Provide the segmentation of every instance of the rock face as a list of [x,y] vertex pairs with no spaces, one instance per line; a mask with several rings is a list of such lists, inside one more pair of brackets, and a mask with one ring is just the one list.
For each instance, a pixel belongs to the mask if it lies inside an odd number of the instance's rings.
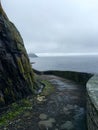
[[0,5],[0,106],[11,103],[12,102],[22,98],[32,93],[33,91],[34,81],[34,77],[33,73],[28,57],[27,53],[24,46],[23,41],[20,35],[20,34],[16,28],[13,23],[11,23],[3,10],[1,4]]

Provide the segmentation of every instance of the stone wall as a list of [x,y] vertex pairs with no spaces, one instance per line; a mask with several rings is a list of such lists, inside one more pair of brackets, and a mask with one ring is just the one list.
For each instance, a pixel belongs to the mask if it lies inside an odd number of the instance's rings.
[[86,86],[87,81],[93,76],[93,74],[80,72],[68,71],[49,71],[41,72],[34,70],[35,73],[41,74],[41,73],[54,75],[62,77],[76,82],[82,85]]
[[88,81],[87,86],[87,118],[88,130],[98,130],[98,75],[94,76]]

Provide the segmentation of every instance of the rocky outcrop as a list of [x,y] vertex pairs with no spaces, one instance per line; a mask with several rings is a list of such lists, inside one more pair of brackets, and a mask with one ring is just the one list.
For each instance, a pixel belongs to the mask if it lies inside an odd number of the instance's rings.
[[24,46],[23,41],[20,35],[20,34],[16,28],[13,23],[11,23],[3,10],[1,4],[0,5],[0,106],[11,103],[12,102],[22,98],[32,93],[33,92],[34,82],[34,77],[33,73],[28,57],[27,53]]
[[29,53],[28,56],[31,58],[39,57],[37,55],[33,53]]

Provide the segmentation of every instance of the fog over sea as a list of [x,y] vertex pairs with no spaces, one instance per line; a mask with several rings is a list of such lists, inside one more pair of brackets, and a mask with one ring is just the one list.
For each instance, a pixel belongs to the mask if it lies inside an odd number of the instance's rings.
[[34,62],[35,63],[31,66],[35,69],[40,71],[55,70],[70,71],[85,72],[89,73],[93,73],[98,74],[98,55],[78,55],[76,56],[48,56],[32,58],[30,56],[30,62]]

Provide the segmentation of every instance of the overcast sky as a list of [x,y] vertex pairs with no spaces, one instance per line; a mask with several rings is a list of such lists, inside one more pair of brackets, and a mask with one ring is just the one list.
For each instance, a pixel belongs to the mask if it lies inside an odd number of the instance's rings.
[[98,52],[98,0],[2,0],[3,7],[5,10],[10,20],[16,25],[22,36],[24,40],[25,47],[26,47],[28,52],[39,53],[55,53],[53,52],[60,53],[89,53]]

